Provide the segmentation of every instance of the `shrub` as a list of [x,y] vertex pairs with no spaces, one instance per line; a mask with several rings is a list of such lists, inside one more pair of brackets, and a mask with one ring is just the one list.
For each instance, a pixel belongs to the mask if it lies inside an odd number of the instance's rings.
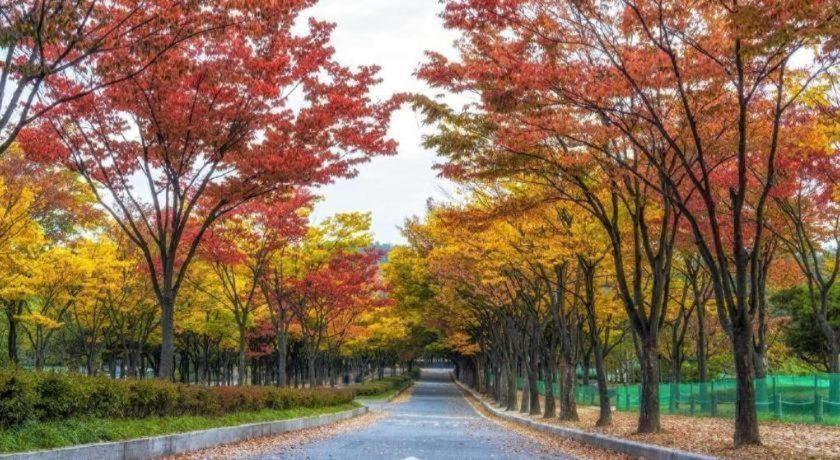
[[151,416],[161,416],[177,414],[177,407],[176,402],[177,398],[176,385],[166,382],[155,380],[136,380],[129,383],[130,386],[127,405],[126,416],[134,418],[143,418]]
[[[128,385],[124,384],[115,384],[113,380],[107,377],[88,378],[87,387],[88,392],[86,414],[96,417],[120,417],[124,415],[128,409],[130,389]],[[73,376],[68,376],[68,378],[73,378]]]
[[242,411],[255,411],[265,409],[290,409],[298,407],[316,408],[350,403],[356,395],[353,390],[324,389],[304,390],[265,386],[221,387],[178,384],[157,380],[116,380],[105,377],[91,377],[75,374],[63,374],[23,371],[16,368],[0,371],[0,428],[12,427],[32,420],[58,420],[72,417],[137,418],[184,415],[210,416]]
[[409,375],[403,374],[404,375],[391,376],[378,380],[366,382],[353,387],[358,396],[376,396],[396,389],[397,390],[407,387],[411,383],[412,379]]
[[38,401],[38,397],[34,387],[34,380],[32,375],[15,369],[0,372],[0,415],[0,427],[8,427],[24,423],[35,415],[35,407]]
[[57,374],[42,374],[37,377],[36,389],[38,397],[35,408],[39,418],[43,420],[59,420],[86,412],[87,404],[86,382],[74,380],[65,375]]
[[181,415],[217,415],[223,413],[222,405],[218,396],[218,392],[209,387],[194,385],[182,385],[178,387],[177,400],[177,413]]
[[269,393],[266,402],[267,407],[271,409],[282,410],[289,409],[295,406],[297,397],[291,389],[277,388],[270,392]]

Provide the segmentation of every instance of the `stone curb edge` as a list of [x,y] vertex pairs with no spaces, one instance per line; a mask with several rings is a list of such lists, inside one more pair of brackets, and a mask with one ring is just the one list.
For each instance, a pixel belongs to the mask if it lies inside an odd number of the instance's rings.
[[545,432],[572,439],[601,448],[630,455],[635,458],[641,458],[653,460],[712,460],[718,457],[673,449],[666,447],[643,443],[610,436],[593,433],[575,429],[556,426],[512,415],[489,404],[473,390],[456,379],[453,374],[452,379],[462,390],[467,392],[471,395],[487,410],[497,417]]
[[388,398],[386,400],[387,404],[391,402],[397,397],[404,392],[410,388],[414,386],[415,382],[413,379],[409,384],[399,390]]
[[0,454],[1,460],[69,460],[82,458],[102,460],[139,460],[172,455],[219,446],[282,433],[326,425],[350,419],[368,413],[368,407],[364,406],[350,410],[328,414],[269,422],[262,422],[181,433],[121,441],[89,444],[46,450],[18,453]]

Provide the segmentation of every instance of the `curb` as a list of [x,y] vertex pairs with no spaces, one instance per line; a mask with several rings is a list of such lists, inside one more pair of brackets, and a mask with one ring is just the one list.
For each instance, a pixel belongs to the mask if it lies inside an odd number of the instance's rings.
[[352,410],[329,414],[270,422],[263,422],[151,437],[112,442],[90,444],[54,449],[18,453],[0,454],[0,460],[70,460],[82,458],[102,460],[139,460],[174,455],[248,440],[297,430],[322,426],[350,419],[368,413],[368,407],[363,406]]
[[513,415],[488,404],[485,399],[452,376],[453,382],[463,390],[475,398],[485,410],[502,419],[530,427],[537,430],[572,439],[600,448],[627,454],[633,457],[654,460],[712,460],[718,457],[684,451],[656,445],[642,443],[606,435],[592,433],[576,429],[560,427]]
[[412,380],[409,385],[405,386],[389,397],[387,398],[385,402],[388,403],[392,402],[394,399],[404,392],[410,388],[414,386],[414,381]]

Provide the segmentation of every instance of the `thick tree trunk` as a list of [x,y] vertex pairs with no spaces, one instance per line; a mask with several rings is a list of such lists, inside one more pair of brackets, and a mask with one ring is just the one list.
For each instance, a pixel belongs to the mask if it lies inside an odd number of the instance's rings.
[[561,420],[574,421],[579,420],[574,394],[575,380],[575,363],[570,361],[568,356],[561,358],[559,376],[559,393],[560,413],[559,417]]
[[507,383],[506,410],[515,410],[517,401],[517,392],[516,377],[515,364],[513,359],[509,359],[507,365],[506,373],[507,375]]
[[[527,368],[523,374],[522,397],[520,401],[519,413],[526,413],[528,412],[530,400],[529,391],[530,386],[528,385],[527,378]],[[527,366],[523,358],[523,367]]]
[[175,300],[174,293],[168,292],[163,295],[161,302],[161,307],[162,311],[161,324],[162,338],[160,356],[160,362],[157,371],[157,378],[165,380],[172,380],[174,377],[174,312],[174,306]]
[[641,375],[639,416],[638,429],[638,433],[652,433],[660,431],[659,377],[658,338],[654,335],[648,337],[642,338],[640,362],[641,367],[640,371]]
[[316,377],[316,357],[313,351],[308,354],[308,383],[310,388],[314,388],[317,384]]
[[286,368],[288,340],[287,334],[282,331],[278,331],[276,335],[276,344],[278,352],[278,358],[276,363],[277,383],[278,386],[283,387],[287,386],[287,373]]
[[593,340],[593,352],[595,360],[596,375],[599,399],[599,417],[595,426],[607,426],[611,424],[611,407],[608,390],[608,384],[607,380],[602,346],[598,337],[594,335]]
[[[840,403],[840,354],[836,351],[830,351],[831,355],[826,357],[828,363],[829,377],[829,401],[833,403]],[[837,408],[832,408],[832,415],[838,412]]]
[[752,328],[744,325],[747,321],[733,323],[733,347],[737,381],[737,392],[735,426],[734,443],[735,447],[753,444],[760,444],[760,440],[755,402],[755,393],[753,385],[754,366],[752,348]]
[[530,401],[529,402],[529,415],[535,415],[540,414],[540,407],[539,394],[537,385],[538,377],[538,364],[534,355],[537,353],[536,350],[532,352],[532,359],[528,367],[528,383]]
[[553,357],[553,353],[549,352],[545,358],[545,399],[544,418],[552,418],[556,416],[556,403],[553,389],[556,375],[556,366]]

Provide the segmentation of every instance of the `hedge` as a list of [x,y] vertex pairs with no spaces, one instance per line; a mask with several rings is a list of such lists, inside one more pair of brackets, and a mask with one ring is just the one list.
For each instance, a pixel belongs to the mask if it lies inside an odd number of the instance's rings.
[[353,388],[358,396],[375,396],[383,394],[393,390],[400,390],[410,385],[412,381],[412,376],[408,374],[402,374],[404,375],[391,376],[378,380],[364,382],[364,383],[354,386]]
[[266,409],[318,408],[351,403],[356,393],[349,389],[298,389],[263,386],[219,387],[179,384],[156,380],[117,380],[106,377],[90,377],[82,375],[24,371],[19,369],[0,370],[0,428],[6,428],[32,421],[58,420],[81,417],[116,418],[137,418],[190,415],[207,416]]

